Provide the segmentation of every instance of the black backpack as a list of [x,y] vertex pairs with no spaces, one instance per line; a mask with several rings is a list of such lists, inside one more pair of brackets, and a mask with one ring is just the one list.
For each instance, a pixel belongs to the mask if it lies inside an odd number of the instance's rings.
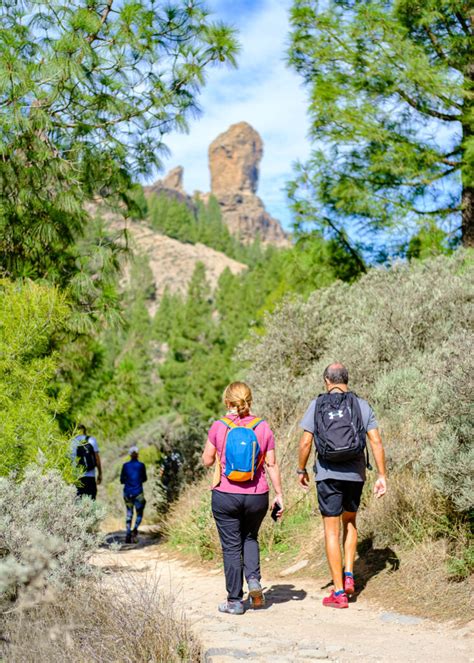
[[366,431],[363,425],[361,411],[357,396],[351,392],[340,392],[334,393],[330,391],[319,395],[316,401],[314,437],[318,455],[322,459],[335,463],[348,461],[356,458],[366,450],[367,454],[367,467],[371,468],[366,447]]
[[95,451],[92,445],[89,441],[89,437],[87,437],[83,440],[78,442],[76,452],[77,464],[81,466],[86,472],[93,470],[97,466]]

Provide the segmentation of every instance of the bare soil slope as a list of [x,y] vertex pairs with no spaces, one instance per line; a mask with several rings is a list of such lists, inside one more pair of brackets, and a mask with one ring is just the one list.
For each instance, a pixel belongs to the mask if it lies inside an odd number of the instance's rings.
[[[120,230],[126,228],[131,239],[131,247],[134,252],[148,257],[149,263],[153,276],[156,292],[156,299],[148,303],[151,316],[155,313],[161,297],[167,288],[172,293],[178,293],[185,294],[197,262],[202,262],[206,269],[206,276],[211,288],[215,288],[222,272],[227,268],[234,274],[238,274],[247,268],[245,265],[230,258],[224,254],[200,243],[194,244],[188,244],[158,233],[154,231],[144,223],[127,221],[117,215],[108,214],[106,219],[110,227],[115,230]],[[130,265],[125,265],[123,285],[126,286],[130,277]]]

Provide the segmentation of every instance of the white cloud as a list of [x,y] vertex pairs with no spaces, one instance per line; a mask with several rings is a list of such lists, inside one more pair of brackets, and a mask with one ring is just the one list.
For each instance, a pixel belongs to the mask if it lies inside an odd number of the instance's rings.
[[[242,47],[237,71],[224,68],[212,69],[208,75],[208,81],[199,100],[202,111],[201,117],[191,121],[189,134],[171,134],[166,141],[171,151],[171,157],[165,161],[165,170],[181,164],[184,168],[184,185],[189,192],[196,190],[208,191],[210,187],[207,156],[208,146],[217,135],[236,122],[247,121],[261,134],[264,141],[264,156],[261,163],[259,192],[269,211],[286,225],[291,221],[283,187],[292,175],[292,163],[298,159],[306,159],[309,150],[307,135],[306,98],[297,75],[285,66],[284,56],[288,35],[288,16],[289,0],[254,2],[250,12],[238,14],[235,9],[230,21],[239,29]],[[213,5],[218,19],[222,8],[225,20],[229,21],[229,2],[214,0]],[[238,3],[231,3],[234,9]]]

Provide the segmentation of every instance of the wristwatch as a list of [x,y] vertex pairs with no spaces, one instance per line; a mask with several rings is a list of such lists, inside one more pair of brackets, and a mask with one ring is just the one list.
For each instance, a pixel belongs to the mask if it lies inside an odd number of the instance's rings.
[[297,469],[296,472],[299,475],[304,475],[308,474],[306,469]]

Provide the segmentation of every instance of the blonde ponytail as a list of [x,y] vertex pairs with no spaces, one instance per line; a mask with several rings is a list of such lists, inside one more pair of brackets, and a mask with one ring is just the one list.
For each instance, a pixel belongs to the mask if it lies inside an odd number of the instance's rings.
[[236,409],[239,416],[244,417],[248,415],[250,411],[252,402],[252,393],[250,388],[245,382],[234,382],[229,384],[224,391],[223,398],[224,404],[229,407]]

